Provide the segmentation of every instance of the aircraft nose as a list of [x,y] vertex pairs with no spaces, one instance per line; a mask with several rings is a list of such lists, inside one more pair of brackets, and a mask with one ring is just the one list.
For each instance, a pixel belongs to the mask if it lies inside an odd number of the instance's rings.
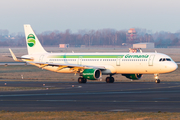
[[175,70],[179,67],[178,66],[175,62],[176,69]]
[[174,62],[170,64],[169,63],[168,67],[171,72],[176,70],[178,67],[178,65]]

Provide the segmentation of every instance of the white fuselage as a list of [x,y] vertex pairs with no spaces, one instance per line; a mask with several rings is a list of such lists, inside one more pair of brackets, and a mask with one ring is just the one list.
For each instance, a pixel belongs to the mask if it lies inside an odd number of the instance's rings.
[[[54,63],[74,65],[87,66],[103,67],[107,70],[102,70],[103,75],[104,74],[151,74],[168,73],[173,71],[177,69],[177,64],[168,56],[164,54],[158,53],[47,53],[43,54],[35,54],[22,56],[22,58],[32,58],[33,62]],[[52,71],[63,73],[72,73],[75,71],[73,71],[69,68],[65,68],[57,70],[59,68],[56,66],[46,66],[42,68],[45,69]],[[162,59],[162,61],[159,60]]]

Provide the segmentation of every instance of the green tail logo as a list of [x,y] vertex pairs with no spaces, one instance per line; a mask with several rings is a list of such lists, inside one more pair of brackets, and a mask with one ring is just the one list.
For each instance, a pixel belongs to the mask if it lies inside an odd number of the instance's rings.
[[27,38],[27,43],[29,47],[33,47],[35,45],[36,41],[35,40],[35,36],[33,34],[29,34]]

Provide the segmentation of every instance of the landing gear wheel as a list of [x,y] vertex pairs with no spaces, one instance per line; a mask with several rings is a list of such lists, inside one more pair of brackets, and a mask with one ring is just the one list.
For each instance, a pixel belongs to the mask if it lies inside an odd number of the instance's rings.
[[79,84],[80,83],[86,83],[87,81],[87,79],[80,77],[78,79]]
[[114,83],[114,77],[110,77],[111,81],[111,83]]
[[106,83],[110,83],[110,77],[106,77]]
[[154,81],[157,83],[160,83],[160,79],[158,79]]
[[106,79],[106,83],[114,83],[114,78],[112,77],[107,77]]
[[86,83],[87,81],[87,79],[83,78],[83,83]]

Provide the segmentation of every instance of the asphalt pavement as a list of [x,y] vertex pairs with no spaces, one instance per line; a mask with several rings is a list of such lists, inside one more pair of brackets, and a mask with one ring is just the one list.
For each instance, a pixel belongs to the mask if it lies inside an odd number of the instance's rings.
[[113,83],[93,82],[88,82],[85,84],[80,84],[76,82],[27,82],[23,81],[19,82],[13,81],[0,81],[0,86],[7,87],[35,87],[46,88],[46,90],[41,90],[19,91],[12,91],[6,92],[0,91],[0,110],[13,111],[123,111],[138,112],[136,111],[143,112],[159,112],[157,111],[166,112],[180,112],[180,82],[163,82],[163,81],[159,84],[152,82],[117,82]]

